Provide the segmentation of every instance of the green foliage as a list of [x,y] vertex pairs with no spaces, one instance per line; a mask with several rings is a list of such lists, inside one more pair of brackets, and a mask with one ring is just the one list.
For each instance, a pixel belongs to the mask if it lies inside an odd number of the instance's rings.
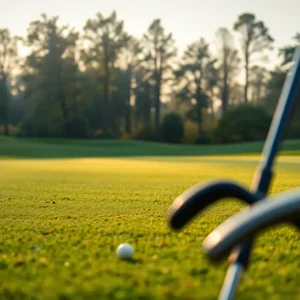
[[173,37],[172,33],[167,33],[161,23],[161,19],[155,19],[151,24],[146,32],[143,37],[142,42],[144,49],[143,53],[144,55],[142,66],[148,73],[148,80],[151,80],[153,87],[153,106],[155,110],[154,123],[154,130],[157,137],[158,137],[159,133],[161,110],[161,96],[163,89],[164,84],[169,80],[168,74],[172,73],[172,64],[173,60],[177,53],[177,51]]
[[265,26],[264,22],[257,20],[255,15],[250,13],[244,13],[239,16],[233,27],[236,31],[240,33],[241,37],[241,47],[243,54],[245,65],[245,91],[244,100],[246,104],[249,100],[248,98],[249,78],[250,66],[253,55],[258,54],[263,55],[265,50],[271,49],[272,43],[274,41],[269,32],[269,29]]
[[75,118],[68,120],[66,120],[63,124],[62,132],[62,136],[66,138],[85,138],[90,137],[90,130],[89,125],[87,120],[81,117],[77,117],[79,118]]
[[[70,26],[61,25],[57,16],[50,17],[45,14],[28,25],[26,37],[22,39],[29,51],[22,64],[18,65],[18,43],[22,38],[12,36],[8,29],[0,29],[0,122],[6,134],[10,125],[21,126],[21,135],[52,137],[85,137],[89,136],[105,138],[133,137],[149,140],[161,140],[160,124],[165,111],[177,111],[185,119],[197,124],[197,131],[183,141],[202,143],[211,143],[213,130],[219,113],[223,114],[230,106],[240,103],[242,88],[236,81],[240,61],[233,37],[228,29],[222,27],[216,32],[217,51],[215,58],[210,51],[210,44],[202,38],[188,45],[181,59],[176,61],[177,51],[172,33],[166,31],[160,19],[154,19],[140,41],[126,33],[124,21],[119,19],[117,13],[114,11],[106,16],[100,13],[87,20],[81,35]],[[246,13],[239,16],[233,28],[241,35],[243,56],[246,70],[246,89],[252,92],[252,102],[263,104],[269,112],[273,112],[293,52],[300,40],[299,32],[294,38],[295,43],[282,48],[279,55],[284,60],[283,65],[272,73],[269,81],[266,70],[252,64],[254,58],[262,59],[272,44],[273,40],[265,24],[257,20],[255,15]],[[293,123],[290,136],[296,137],[298,125]],[[22,73],[14,78],[10,75],[14,68]],[[218,100],[222,101],[221,112],[217,111]],[[172,104],[175,99],[180,104],[175,109]]]
[[17,65],[18,47],[18,42],[19,38],[12,36],[9,30],[5,28],[3,29],[0,28],[0,124],[3,124],[4,128],[4,135],[9,135],[9,128],[10,98],[10,81],[13,69],[16,69]]
[[130,68],[125,70],[120,69],[116,69],[116,78],[114,81],[115,89],[112,94],[112,108],[114,112],[113,117],[113,126],[114,130],[112,131],[118,132],[121,128],[120,124],[125,123],[127,118],[128,108],[128,107],[130,105],[131,89],[132,73]]
[[232,86],[240,70],[239,71],[240,60],[238,50],[234,46],[234,40],[233,36],[230,31],[226,28],[220,28],[216,33],[216,39],[218,46],[219,50],[218,57],[219,57],[218,64],[218,86],[220,90],[221,104],[222,110],[222,114],[226,112],[228,108],[229,104],[229,99],[233,89]]
[[284,71],[280,69],[276,69],[270,73],[270,78],[266,85],[266,94],[262,101],[262,103],[269,113],[273,114],[275,110],[278,101],[281,94],[282,89],[287,73]]
[[181,143],[184,135],[184,125],[179,115],[175,113],[169,113],[164,117],[161,128],[161,133],[163,141],[171,143]]
[[94,70],[101,74],[101,79],[103,87],[103,102],[100,104],[105,113],[101,115],[103,120],[102,125],[104,131],[115,130],[115,123],[118,118],[117,113],[121,110],[112,106],[116,104],[112,102],[112,92],[115,87],[114,83],[115,75],[115,65],[123,49],[125,49],[130,40],[130,36],[124,31],[124,22],[119,20],[115,11],[113,11],[112,14],[106,17],[99,13],[93,18],[88,20],[84,28],[84,40],[88,47],[82,50],[82,59],[86,68]]
[[211,144],[213,142],[213,138],[211,134],[211,133],[205,131],[201,131],[203,132],[199,133],[196,139],[196,144],[203,144],[203,145],[207,144]]
[[149,124],[150,125],[145,125],[140,128],[133,134],[133,138],[138,140],[147,141],[155,141],[157,140],[157,136],[155,135],[153,127]]
[[264,140],[268,132],[271,120],[271,116],[268,114],[264,108],[260,106],[256,106],[248,104],[243,104],[232,108],[226,112],[220,121],[217,129],[216,130],[216,137],[219,142],[226,143],[245,142],[249,141]]
[[8,88],[5,80],[0,80],[0,124],[4,124],[6,122],[8,110],[9,99],[9,95]]
[[78,35],[75,31],[67,26],[60,26],[58,23],[58,17],[49,18],[44,13],[39,20],[31,22],[29,26],[26,40],[26,44],[30,49],[30,53],[26,58],[23,77],[25,88],[25,94],[28,104],[27,119],[31,119],[31,124],[44,124],[42,125],[50,128],[46,131],[52,132],[53,122],[60,121],[65,121],[79,114],[78,95],[78,67],[75,60],[75,52]]
[[291,45],[280,48],[279,53],[283,60],[282,62],[282,66],[286,67],[287,65],[288,67],[291,62],[293,57],[296,49],[296,47],[300,45],[300,33],[297,33],[293,38],[293,39],[295,43],[294,45]]
[[54,136],[54,134],[49,131],[51,131],[50,127],[46,124],[42,122],[38,122],[38,121],[31,118],[32,119],[26,119],[21,123],[20,134],[21,136],[28,137],[47,137]]
[[114,139],[119,139],[120,137],[120,136],[117,132],[113,131],[105,131],[101,133],[102,134],[97,135],[97,138],[101,139],[105,139],[109,140]]
[[151,117],[151,108],[153,104],[154,98],[153,85],[151,81],[150,83],[149,76],[149,72],[144,68],[140,67],[136,72],[134,77],[136,84],[134,91],[135,99],[134,114],[136,122],[142,122],[146,127],[150,127]]
[[180,87],[177,91],[177,96],[184,102],[186,102],[189,108],[187,115],[188,119],[197,123],[199,134],[203,129],[203,110],[208,108],[209,98],[205,89],[206,86],[210,90],[215,86],[216,82],[217,73],[214,65],[216,60],[212,58],[209,49],[209,44],[201,37],[200,40],[189,45],[183,55],[180,67],[175,73],[176,80],[176,84]]

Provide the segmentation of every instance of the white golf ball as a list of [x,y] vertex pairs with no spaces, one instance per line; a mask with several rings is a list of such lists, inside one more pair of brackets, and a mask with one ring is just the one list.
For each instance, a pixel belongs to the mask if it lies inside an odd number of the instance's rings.
[[134,251],[133,247],[129,244],[125,243],[119,245],[116,252],[119,258],[124,259],[128,259],[132,258]]

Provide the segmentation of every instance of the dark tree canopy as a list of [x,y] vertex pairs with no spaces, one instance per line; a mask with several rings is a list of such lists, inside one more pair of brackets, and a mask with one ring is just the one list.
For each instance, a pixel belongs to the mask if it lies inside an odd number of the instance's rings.
[[[184,142],[209,143],[214,141],[214,130],[222,124],[222,117],[242,103],[248,102],[251,106],[244,107],[242,112],[248,115],[254,114],[253,105],[262,106],[272,115],[277,102],[296,47],[300,44],[300,33],[291,34],[291,43],[279,49],[278,62],[273,66],[266,67],[264,59],[272,47],[273,39],[266,24],[251,13],[240,14],[234,23],[233,32],[221,26],[212,38],[206,40],[198,36],[187,45],[183,52],[178,54],[173,34],[165,29],[162,19],[154,19],[139,37],[135,37],[126,32],[125,22],[121,20],[115,10],[107,15],[97,13],[85,22],[83,28],[74,29],[69,24],[62,24],[58,16],[50,16],[43,14],[36,20],[29,23],[26,36],[19,38],[15,36],[7,29],[0,29],[0,134],[20,134],[26,136],[86,138],[136,138],[161,141],[162,125],[166,116],[172,112],[179,115],[185,129]],[[296,136],[300,128],[300,122],[293,122],[292,136]],[[295,119],[299,119],[300,110],[295,108]],[[25,56],[18,56],[20,46]],[[243,68],[245,72],[245,80],[241,79]],[[232,121],[239,121],[237,113]]]

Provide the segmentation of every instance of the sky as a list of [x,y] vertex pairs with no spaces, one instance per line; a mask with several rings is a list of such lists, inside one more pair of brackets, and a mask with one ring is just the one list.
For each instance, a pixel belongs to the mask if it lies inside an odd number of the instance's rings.
[[[274,46],[277,48],[292,43],[292,38],[296,32],[300,32],[300,0],[209,0],[205,1],[201,0],[81,0],[28,0],[24,1],[18,0],[0,0],[0,28],[7,27],[14,34],[25,36],[27,27],[30,22],[39,18],[40,14],[46,12],[49,16],[60,15],[60,23],[72,25],[80,31],[87,19],[95,16],[97,12],[107,15],[116,10],[119,18],[125,20],[125,30],[138,38],[145,32],[154,18],[160,18],[166,30],[173,33],[178,48],[181,53],[188,44],[202,37],[209,41],[213,41],[215,33],[219,27],[227,27],[231,29],[238,15],[245,12],[252,12],[269,27],[271,34],[275,40]],[[270,58],[275,64],[276,56],[274,51]]]

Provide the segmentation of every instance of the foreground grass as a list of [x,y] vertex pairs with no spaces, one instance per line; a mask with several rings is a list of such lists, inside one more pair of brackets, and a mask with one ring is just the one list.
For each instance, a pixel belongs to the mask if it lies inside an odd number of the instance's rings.
[[[201,243],[205,237],[216,225],[241,208],[239,204],[233,201],[221,202],[210,209],[200,218],[180,233],[170,232],[166,221],[167,209],[174,199],[187,188],[201,181],[217,177],[231,178],[249,186],[258,157],[173,157],[113,158],[53,160],[22,160],[0,159],[0,299],[159,299],[164,298],[177,299],[216,299],[227,265],[211,265],[201,253]],[[265,233],[257,240],[250,268],[244,276],[238,294],[238,299],[300,299],[300,249],[299,236],[296,230],[285,225]],[[280,192],[300,185],[300,159],[296,157],[282,157],[272,192]],[[120,261],[115,254],[116,247],[123,242],[130,242],[135,248],[134,260],[128,262]],[[7,156],[12,153],[1,153]]]

